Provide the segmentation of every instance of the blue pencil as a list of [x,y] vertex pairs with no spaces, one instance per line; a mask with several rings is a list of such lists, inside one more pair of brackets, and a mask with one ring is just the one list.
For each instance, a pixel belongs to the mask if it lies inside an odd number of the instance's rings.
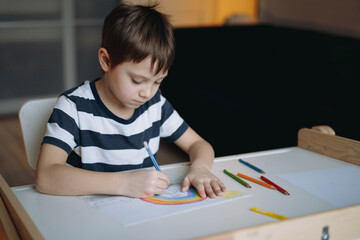
[[144,144],[143,142],[145,148],[147,151],[155,167],[158,171],[161,171],[154,156],[151,151],[146,141],[144,141]]
[[244,161],[241,159],[239,159],[240,162],[246,165],[256,171],[263,174],[266,173],[264,171],[245,161]]

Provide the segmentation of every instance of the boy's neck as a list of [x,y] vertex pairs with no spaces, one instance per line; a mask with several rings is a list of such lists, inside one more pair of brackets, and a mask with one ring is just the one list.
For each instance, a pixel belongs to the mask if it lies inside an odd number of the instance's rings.
[[122,105],[121,104],[112,93],[105,83],[104,77],[95,82],[95,86],[101,101],[108,109],[110,111],[115,115],[120,118],[127,120],[131,118],[134,114],[135,110]]

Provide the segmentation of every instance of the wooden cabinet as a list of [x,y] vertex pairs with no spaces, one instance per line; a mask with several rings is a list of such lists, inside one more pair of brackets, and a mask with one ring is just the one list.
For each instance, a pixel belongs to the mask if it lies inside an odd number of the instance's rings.
[[[172,24],[176,27],[187,27],[210,26],[219,26],[224,24],[227,18],[237,15],[244,16],[247,22],[251,19],[256,22],[257,16],[257,0],[159,0],[159,10],[171,16]],[[133,0],[128,2],[137,4],[140,3],[146,3],[146,0]]]

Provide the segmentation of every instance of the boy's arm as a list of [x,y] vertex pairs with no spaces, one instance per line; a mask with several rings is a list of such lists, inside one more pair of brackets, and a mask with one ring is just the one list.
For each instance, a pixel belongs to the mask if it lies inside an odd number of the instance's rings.
[[167,175],[161,172],[153,170],[143,170],[128,172],[118,172],[110,173],[90,171],[66,165],[67,153],[63,150],[53,145],[44,143],[41,147],[40,153],[36,170],[36,175],[35,184],[38,191],[43,193],[57,195],[76,195],[99,194],[103,194],[122,195],[134,197],[148,197],[153,195],[162,193],[169,183],[169,179]]
[[196,188],[198,192],[201,197],[206,197],[206,195],[212,198],[221,195],[222,192],[226,191],[225,185],[214,175],[210,171],[213,164],[214,156],[214,151],[210,144],[198,135],[194,130],[189,127],[186,131],[175,143],[189,155],[191,164],[189,173],[185,177],[183,181],[182,187],[182,191],[187,191],[191,184]]

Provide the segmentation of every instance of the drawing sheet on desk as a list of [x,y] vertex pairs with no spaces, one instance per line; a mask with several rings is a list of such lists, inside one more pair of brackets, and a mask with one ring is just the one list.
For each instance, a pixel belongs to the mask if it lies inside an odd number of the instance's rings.
[[[121,196],[108,196],[94,195],[78,197],[90,206],[93,207],[107,216],[115,220],[125,226],[129,226],[159,218],[194,210],[201,208],[223,203],[233,200],[250,196],[250,194],[245,194],[237,191],[229,190],[221,196],[213,199],[208,198],[204,200],[187,204],[173,205],[160,205],[144,201],[140,199]],[[180,186],[178,185],[173,185],[169,187],[173,189],[171,194],[177,195],[181,195]]]
[[357,204],[360,204],[360,184],[358,184],[360,173],[360,166],[350,166],[343,167],[299,172],[278,175],[282,178],[316,196],[328,202],[337,207],[344,207]]

